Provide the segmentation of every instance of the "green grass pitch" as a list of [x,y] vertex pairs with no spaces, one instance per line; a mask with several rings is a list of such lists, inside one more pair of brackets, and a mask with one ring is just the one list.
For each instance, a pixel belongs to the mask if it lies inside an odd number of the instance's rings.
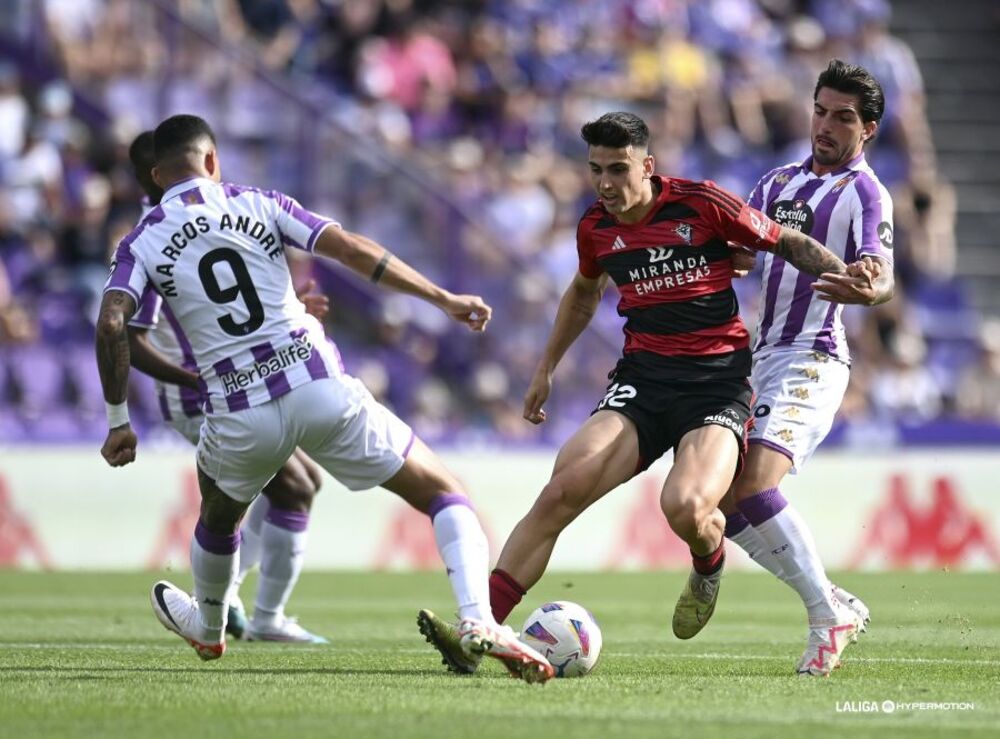
[[[678,573],[582,574],[551,573],[533,590],[511,620],[515,625],[545,599],[571,599],[590,607],[602,624],[605,644],[601,662],[593,675],[534,686],[510,679],[492,660],[473,676],[448,675],[414,626],[420,606],[449,612],[451,600],[443,574],[305,573],[289,608],[309,628],[330,637],[330,646],[298,646],[234,642],[223,660],[206,664],[155,620],[147,599],[156,574],[53,574],[0,572],[0,737],[62,737],[416,737],[485,739],[489,737],[677,737],[710,738],[810,736],[945,737],[1000,735],[1000,585],[996,574],[844,574],[837,581],[866,599],[874,614],[871,628],[845,655],[844,666],[828,679],[799,678],[792,674],[805,639],[804,617],[794,593],[765,574],[731,573],[725,580],[714,620],[696,639],[681,643],[670,634],[670,613],[684,576]],[[897,703],[972,703],[970,711],[901,707],[893,713],[846,711],[889,700]],[[188,573],[174,578],[181,587],[191,587]]]

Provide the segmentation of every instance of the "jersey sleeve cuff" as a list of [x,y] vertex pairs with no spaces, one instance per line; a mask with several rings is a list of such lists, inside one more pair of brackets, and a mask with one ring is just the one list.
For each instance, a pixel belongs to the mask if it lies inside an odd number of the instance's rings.
[[323,221],[314,228],[306,244],[306,250],[311,253],[314,252],[315,244],[323,230],[329,226],[341,228],[340,223],[331,219]]
[[111,291],[119,291],[124,292],[132,297],[135,302],[136,306],[139,306],[141,299],[138,293],[129,285],[108,285],[103,291],[105,294]]

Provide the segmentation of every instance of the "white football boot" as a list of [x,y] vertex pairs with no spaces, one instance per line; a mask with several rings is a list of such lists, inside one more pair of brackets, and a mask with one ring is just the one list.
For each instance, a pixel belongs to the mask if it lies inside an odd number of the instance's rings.
[[860,620],[859,633],[865,633],[870,622],[870,610],[862,600],[835,584],[831,583],[832,592],[838,601],[845,605],[856,613]]
[[807,647],[797,666],[797,673],[804,676],[827,676],[835,669],[840,666],[842,654],[846,647],[857,640],[857,633],[861,623],[860,616],[847,606],[837,603],[837,615],[832,619],[810,620],[808,642]]
[[283,614],[277,619],[269,623],[262,623],[255,618],[251,619],[245,633],[246,641],[267,641],[306,644],[328,644],[329,640],[321,636],[308,631],[297,623],[297,619]]
[[475,672],[482,659],[482,653],[468,653],[463,647],[462,639],[457,625],[444,620],[429,610],[423,609],[418,613],[417,622],[420,631],[429,643],[435,647],[442,657],[442,663],[446,665],[449,671],[462,674],[471,674]]
[[222,657],[226,649],[225,637],[218,643],[207,642],[202,635],[202,627],[197,602],[188,594],[167,581],[159,581],[153,587],[151,593],[151,603],[156,617],[165,628],[179,636],[192,646],[202,660],[213,660]]
[[517,635],[511,627],[489,623],[475,619],[464,619],[459,623],[458,630],[463,651],[470,655],[487,655],[501,661],[512,676],[530,683],[543,683],[554,677],[554,668],[544,656],[528,645],[518,640]]
[[678,639],[689,639],[698,634],[713,615],[716,605],[724,567],[724,560],[723,565],[712,575],[705,576],[692,569],[687,582],[676,604],[672,621],[673,632]]

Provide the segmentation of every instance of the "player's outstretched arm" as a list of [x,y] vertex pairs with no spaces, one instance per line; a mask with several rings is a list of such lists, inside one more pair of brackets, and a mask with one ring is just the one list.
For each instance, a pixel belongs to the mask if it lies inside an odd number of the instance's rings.
[[102,455],[111,466],[122,466],[134,461],[137,439],[128,421],[126,401],[130,358],[127,323],[136,309],[136,303],[128,293],[118,290],[109,290],[104,293],[97,323],[96,342],[96,356],[105,400],[109,413],[109,431],[101,451]]
[[316,241],[315,253],[334,259],[373,282],[398,291],[416,296],[440,308],[452,318],[476,331],[483,331],[491,316],[492,310],[479,296],[454,294],[439,286],[371,239],[339,228],[326,227]]
[[864,256],[862,259],[847,266],[847,271],[843,274],[826,273],[821,275],[819,281],[812,284],[812,289],[817,292],[822,300],[844,304],[856,304],[872,306],[886,302],[891,299],[894,293],[894,279],[891,265],[880,257]]
[[800,270],[817,277],[825,273],[831,273],[840,274],[846,272],[846,266],[843,261],[819,242],[807,235],[794,229],[782,226],[777,243],[773,248],[773,252],[787,261]]
[[591,280],[578,272],[561,298],[554,324],[524,400],[523,417],[536,425],[545,421],[546,415],[543,406],[551,391],[553,373],[566,352],[590,322],[599,305],[608,280],[607,273]]
[[131,366],[139,371],[164,383],[182,386],[198,390],[198,374],[179,366],[155,349],[150,343],[147,329],[131,326],[127,326],[127,330],[129,346],[129,357]]

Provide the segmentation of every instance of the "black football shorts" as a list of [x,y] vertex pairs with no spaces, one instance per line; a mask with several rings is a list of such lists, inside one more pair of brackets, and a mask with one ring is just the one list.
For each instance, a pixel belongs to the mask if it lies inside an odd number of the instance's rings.
[[606,394],[594,411],[607,410],[618,412],[632,420],[638,431],[640,459],[638,470],[644,470],[669,450],[674,449],[687,432],[708,425],[719,425],[730,429],[738,439],[739,456],[736,477],[742,469],[747,447],[747,436],[752,423],[751,407],[753,394],[749,382],[744,378],[697,380],[664,379],[653,375],[649,370],[640,368],[626,358],[622,360],[611,374]]

